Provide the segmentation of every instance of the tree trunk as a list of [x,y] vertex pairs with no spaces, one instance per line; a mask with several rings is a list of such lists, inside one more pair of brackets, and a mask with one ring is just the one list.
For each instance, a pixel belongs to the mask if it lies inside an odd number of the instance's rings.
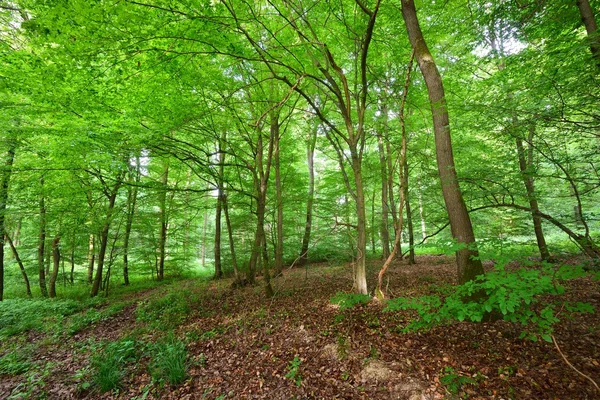
[[410,265],[415,264],[414,238],[414,230],[409,197],[408,182],[408,176],[409,170],[407,161],[405,156],[403,170],[404,168],[404,178],[403,189],[407,220],[408,233],[409,241],[409,251],[408,264]]
[[433,58],[427,46],[420,28],[413,0],[402,0],[402,13],[406,26],[409,38],[427,87],[433,118],[437,162],[444,200],[448,213],[453,238],[463,246],[456,253],[458,282],[462,284],[473,279],[484,272],[481,262],[478,258],[478,252],[471,222],[458,182],[454,163],[449,124],[449,119],[442,80]]
[[47,297],[48,295],[46,283],[46,277],[44,261],[45,251],[46,229],[46,216],[45,197],[43,192],[44,188],[44,178],[42,177],[40,181],[41,192],[39,198],[40,221],[39,234],[37,258],[38,258],[38,266],[39,282],[41,293],[43,297]]
[[586,29],[590,45],[590,49],[593,57],[598,67],[600,67],[600,37],[597,33],[598,29],[597,23],[595,18],[593,10],[588,0],[577,0],[577,3],[582,21]]
[[95,260],[95,238],[94,234],[91,233],[89,237],[88,246],[88,263],[87,280],[88,284],[92,284],[93,279],[93,275]]
[[75,232],[73,232],[73,237],[71,249],[71,258],[70,256],[71,267],[69,279],[71,285],[75,284],[74,283],[74,279],[75,259],[75,247],[76,241]]
[[356,292],[362,294],[368,294],[366,275],[366,233],[367,229],[364,191],[362,178],[361,161],[356,148],[351,148],[352,170],[353,168],[356,191],[357,234],[357,249],[355,265],[355,273],[354,282]]
[[98,295],[102,281],[102,276],[108,240],[108,235],[117,194],[122,182],[123,176],[122,174],[117,180],[115,185],[109,195],[109,201],[106,218],[100,235],[100,246],[98,254],[98,259],[97,268],[92,287],[91,293],[91,297],[94,297]]
[[418,185],[417,196],[419,208],[419,214],[421,227],[422,237],[423,241],[425,241],[427,237],[426,228],[426,224],[424,216],[424,211],[422,191],[422,187],[420,174],[419,173],[417,180],[418,180],[417,185]]
[[315,128],[311,133],[307,145],[307,161],[309,176],[309,184],[307,196],[306,221],[302,244],[298,265],[303,266],[308,262],[308,252],[312,225],[312,221],[314,197],[315,182],[314,165],[314,156],[318,126],[317,124]]
[[224,188],[223,190],[224,160],[224,154],[222,150],[224,138],[224,132],[222,134],[218,144],[218,166],[217,189],[217,197],[215,219],[215,237],[214,250],[215,266],[214,278],[219,280],[223,276],[221,260],[221,219]]
[[157,275],[157,280],[161,282],[164,278],[165,251],[167,236],[167,209],[166,196],[168,181],[169,169],[169,165],[168,161],[164,161],[164,172],[162,178],[162,186],[161,191],[159,194],[160,222],[159,251]]
[[206,244],[207,232],[208,212],[206,211],[204,212],[203,225],[202,235],[201,254],[201,264],[204,269],[206,265]]
[[128,257],[129,253],[129,246],[132,227],[133,220],[135,213],[140,172],[140,159],[138,155],[136,158],[136,163],[135,178],[133,177],[133,173],[129,171],[129,182],[134,184],[128,188],[127,211],[127,215],[123,247],[123,271],[124,285],[128,286],[130,284],[129,279],[129,261]]
[[278,276],[282,274],[283,268],[283,212],[283,205],[280,168],[280,143],[279,136],[274,137],[275,142],[274,149],[275,184],[276,188],[276,196],[277,218],[276,224],[277,238],[275,249],[275,253],[274,276]]
[[[388,176],[391,172],[387,170],[387,164],[384,143],[384,136],[381,131],[377,133],[378,142],[379,160],[380,166],[381,188],[381,207],[382,211],[381,215],[380,232],[383,259],[387,259],[390,253],[390,243],[388,225]],[[384,120],[383,130],[387,132],[388,124],[388,111],[387,106],[385,103],[382,107],[382,112]]]
[[4,250],[6,231],[6,214],[8,198],[8,191],[10,178],[15,155],[16,145],[16,141],[13,139],[8,139],[10,140],[0,185],[0,301],[3,301],[4,289],[4,259],[5,257]]
[[56,297],[56,282],[58,275],[60,263],[60,254],[59,245],[60,237],[58,234],[53,240],[51,245],[53,264],[52,272],[50,277],[49,284],[49,297],[52,298]]
[[223,211],[225,215],[226,224],[227,226],[229,243],[232,260],[232,265],[234,273],[235,282],[239,282],[240,279],[235,250],[235,246],[230,218],[228,210],[228,201],[226,192],[224,190],[222,202],[223,206]]
[[18,263],[26,288],[26,292],[28,297],[32,297],[32,294],[29,280],[25,269],[21,259],[20,258],[14,243],[13,242],[8,234],[4,235],[10,246],[16,261]]
[[521,176],[526,189],[528,201],[530,206],[536,239],[542,260],[546,261],[550,260],[550,256],[543,232],[541,218],[539,214],[539,207],[534,186],[534,179],[532,174],[533,162],[533,148],[530,142],[533,140],[534,128],[531,128],[529,133],[528,144],[528,159],[526,159],[523,141],[520,137],[516,137],[516,144],[519,162]]

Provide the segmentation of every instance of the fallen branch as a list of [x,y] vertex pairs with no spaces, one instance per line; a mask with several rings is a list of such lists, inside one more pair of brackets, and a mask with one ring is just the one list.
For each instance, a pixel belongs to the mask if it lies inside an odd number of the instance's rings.
[[561,350],[554,336],[555,335],[550,335],[557,350],[562,357],[565,363],[572,369],[580,375],[588,380],[595,386],[596,390],[600,392],[600,388],[596,382],[589,376],[585,374],[580,371],[570,363]]

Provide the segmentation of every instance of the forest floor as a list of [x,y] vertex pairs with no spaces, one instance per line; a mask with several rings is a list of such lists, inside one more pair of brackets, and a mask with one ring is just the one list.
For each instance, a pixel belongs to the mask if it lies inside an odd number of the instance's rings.
[[[268,300],[261,285],[232,290],[231,279],[206,282],[180,281],[121,299],[122,309],[74,332],[51,336],[35,330],[7,339],[30,353],[31,372],[0,376],[0,398],[177,399],[455,399],[591,399],[600,397],[592,383],[568,367],[553,343],[520,339],[521,328],[508,322],[482,323],[459,322],[418,333],[402,333],[401,329],[415,316],[408,312],[384,312],[381,304],[375,302],[342,311],[329,300],[338,292],[352,288],[351,265],[312,264],[305,268],[286,270],[283,276],[273,279],[276,296]],[[103,344],[130,338],[141,349],[144,344],[160,342],[168,330],[173,330],[173,337],[186,343],[189,367],[185,381],[179,385],[159,384],[152,380],[151,350],[140,350],[134,361],[126,361],[119,389],[103,393],[90,383],[90,358],[103,356]],[[600,378],[600,313],[576,315],[557,324],[554,334],[562,352],[572,365],[598,382]],[[390,296],[412,296],[435,293],[435,289],[453,284],[455,275],[454,259],[443,256],[420,256],[412,267],[402,262],[392,266],[386,276],[387,291]],[[572,301],[585,301],[600,310],[600,285],[589,277],[569,281],[569,290],[562,296]],[[374,279],[381,261],[369,261],[369,275]]]

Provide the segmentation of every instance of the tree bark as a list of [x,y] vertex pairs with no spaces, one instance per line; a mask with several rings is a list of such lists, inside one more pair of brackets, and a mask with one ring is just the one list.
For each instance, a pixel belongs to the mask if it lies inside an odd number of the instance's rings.
[[598,35],[598,27],[593,10],[590,4],[589,0],[577,0],[576,2],[579,10],[582,21],[586,29],[590,45],[590,49],[593,57],[598,67],[600,68],[600,35]]
[[232,227],[228,210],[228,200],[226,192],[224,190],[223,197],[223,211],[225,215],[226,224],[227,226],[229,243],[232,260],[232,265],[234,273],[235,282],[239,283],[240,279],[239,272],[235,250],[235,245],[233,236]]
[[315,129],[310,134],[307,144],[307,161],[309,177],[309,183],[307,197],[306,219],[304,232],[298,265],[301,266],[305,265],[308,261],[308,254],[312,225],[312,221],[314,198],[315,181],[314,166],[314,156],[318,125],[315,123]]
[[457,270],[458,282],[462,284],[484,273],[481,261],[478,258],[478,252],[471,222],[458,182],[454,163],[449,123],[449,119],[442,80],[436,65],[424,39],[417,17],[414,0],[401,0],[402,6],[402,13],[406,26],[409,38],[427,87],[432,112],[438,169],[442,187],[442,191],[451,226],[452,236],[462,247],[456,253]]
[[4,289],[4,259],[5,257],[4,250],[6,231],[6,212],[7,208],[9,183],[12,171],[12,167],[14,162],[16,146],[16,142],[13,137],[9,142],[6,159],[4,165],[4,172],[3,172],[0,184],[0,301],[3,301]]
[[404,180],[403,189],[407,220],[408,233],[409,243],[409,249],[408,264],[410,265],[415,264],[414,236],[414,230],[409,197],[408,182],[408,178],[409,170],[407,161],[405,156],[403,170],[404,168]]
[[28,297],[32,297],[31,287],[30,286],[30,282],[24,266],[16,248],[15,245],[8,234],[5,235],[11,249],[14,257],[19,266],[25,285],[26,289],[26,293]]
[[520,137],[516,137],[516,144],[519,162],[519,166],[523,182],[525,186],[528,200],[531,209],[531,213],[533,222],[535,235],[542,260],[546,261],[550,260],[550,256],[543,231],[541,217],[539,214],[539,207],[536,194],[535,193],[534,181],[532,173],[533,163],[533,148],[530,142],[533,140],[534,128],[532,127],[529,132],[528,143],[528,157],[526,158],[523,141]]
[[53,240],[51,245],[52,253],[53,266],[49,281],[49,297],[52,298],[56,297],[56,282],[58,275],[60,263],[60,254],[59,245],[60,237],[58,234]]
[[39,204],[40,216],[39,235],[37,256],[38,262],[38,270],[40,290],[43,297],[47,297],[48,293],[46,283],[46,278],[44,258],[45,254],[46,226],[46,212],[44,190],[44,178],[40,177],[40,189]]
[[168,182],[169,168],[168,160],[163,163],[164,169],[162,177],[162,186],[161,191],[159,194],[160,222],[159,249],[159,253],[157,275],[157,280],[161,282],[164,278],[164,269],[166,253],[165,252],[167,237],[167,210],[166,195]]

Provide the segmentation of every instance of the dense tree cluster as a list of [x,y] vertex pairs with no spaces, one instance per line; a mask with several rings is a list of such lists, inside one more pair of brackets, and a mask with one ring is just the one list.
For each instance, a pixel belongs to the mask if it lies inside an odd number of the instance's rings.
[[334,258],[352,260],[356,292],[369,294],[364,263],[370,252],[387,259],[382,273],[394,257],[406,256],[414,263],[414,246],[434,236],[455,242],[459,283],[483,273],[476,239],[517,237],[536,242],[542,259],[550,260],[554,249],[545,234],[572,241],[589,257],[598,261],[600,161],[600,36],[597,31],[598,1],[480,1],[347,0],[327,1],[283,0],[115,1],[11,0],[0,3],[0,300],[4,292],[5,275],[25,280],[27,292],[55,297],[58,282],[91,286],[92,297],[109,289],[111,280],[129,284],[129,274],[163,279],[167,275],[201,267],[213,268],[216,279],[231,270],[239,284],[254,283],[257,274],[263,274],[267,295],[271,294],[270,277],[281,273],[284,266]]

